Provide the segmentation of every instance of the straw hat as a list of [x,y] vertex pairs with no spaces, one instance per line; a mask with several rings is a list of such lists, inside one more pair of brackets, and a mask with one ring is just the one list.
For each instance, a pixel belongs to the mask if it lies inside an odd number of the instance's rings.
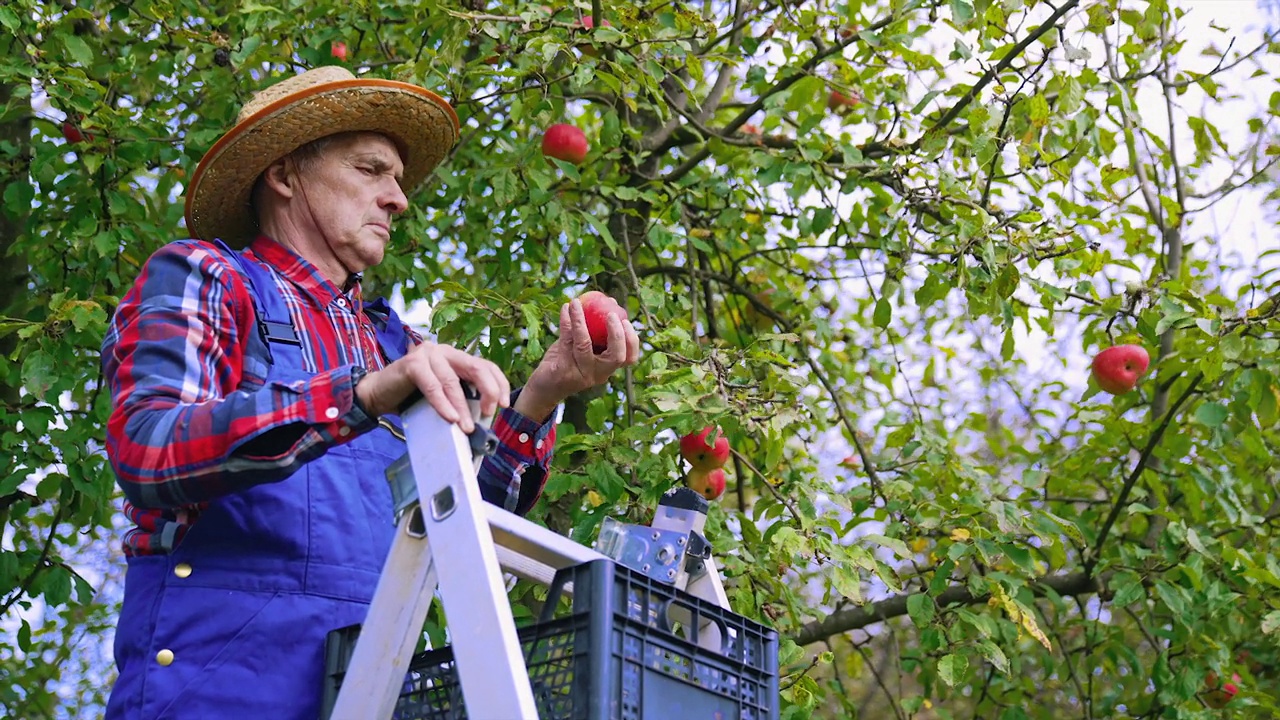
[[208,240],[221,239],[234,246],[246,245],[258,231],[249,196],[258,177],[273,162],[301,146],[322,137],[349,131],[373,131],[392,139],[400,151],[404,165],[402,185],[407,195],[433,171],[458,139],[458,118],[449,104],[434,93],[408,83],[377,79],[358,79],[345,68],[327,65],[284,80],[257,93],[239,113],[236,124],[206,153],[193,174],[186,195],[186,224],[191,237]]

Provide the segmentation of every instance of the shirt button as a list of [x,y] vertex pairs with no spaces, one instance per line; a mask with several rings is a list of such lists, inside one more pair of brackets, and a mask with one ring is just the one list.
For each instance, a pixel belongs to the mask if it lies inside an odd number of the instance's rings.
[[156,662],[162,666],[167,666],[171,665],[175,658],[174,654],[171,650],[166,648],[159,651],[156,655]]
[[331,419],[335,419],[340,415],[340,411],[335,407],[329,407],[325,412],[326,418]]
[[529,435],[526,433],[521,433],[518,437],[518,441],[521,443],[527,443],[529,440]]
[[340,437],[347,437],[351,432],[350,427],[345,426],[339,429],[338,433]]
[[179,578],[186,578],[190,576],[192,572],[192,568],[190,564],[186,563],[179,563],[174,568],[174,574]]
[[337,304],[342,307],[346,307],[347,303],[346,299],[343,297],[339,297],[337,300]]
[[543,446],[543,440],[537,440],[535,444],[535,448],[540,450]]

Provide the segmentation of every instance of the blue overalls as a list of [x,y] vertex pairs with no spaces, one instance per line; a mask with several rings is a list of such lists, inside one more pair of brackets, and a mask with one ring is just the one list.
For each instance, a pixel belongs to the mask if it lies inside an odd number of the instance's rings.
[[[393,507],[383,470],[406,451],[403,442],[381,426],[327,452],[282,481],[264,484],[211,502],[171,555],[130,557],[126,579],[126,593],[115,640],[115,653],[120,671],[105,717],[122,720],[230,718],[237,720],[316,718],[319,714],[326,634],[331,630],[363,621],[393,537]],[[256,304],[262,333],[250,333],[250,350],[272,358],[267,383],[292,383],[308,379],[299,346],[286,341],[293,328],[281,294],[267,269],[225,247],[223,251],[238,263]],[[384,301],[377,306],[389,315],[377,335],[388,363],[405,354],[409,344],[400,322]]]

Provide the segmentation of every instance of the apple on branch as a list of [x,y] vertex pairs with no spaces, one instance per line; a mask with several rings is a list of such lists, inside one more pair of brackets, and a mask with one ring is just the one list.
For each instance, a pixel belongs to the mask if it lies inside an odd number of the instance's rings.
[[[579,24],[581,28],[587,31],[594,29],[594,19],[592,15],[588,14],[588,15],[583,16]],[[611,27],[612,23],[606,19],[601,22],[601,27]]]
[[[731,453],[730,443],[725,435],[716,426],[708,426],[696,433],[687,434],[680,438],[680,453],[691,465],[695,471],[708,471],[722,467],[727,461]],[[709,438],[713,432],[717,434],[715,442],[711,443]]]
[[1119,395],[1131,391],[1148,368],[1150,360],[1148,352],[1140,345],[1126,344],[1111,347],[1102,351],[1093,359],[1091,369],[1094,380],[1101,389],[1113,395]]
[[85,138],[83,132],[73,123],[69,121],[64,121],[62,125],[62,135],[68,144],[77,144],[83,142]]
[[348,49],[346,43],[342,41],[334,41],[331,45],[331,56],[342,62],[346,62],[348,58]]
[[578,298],[582,306],[588,332],[591,339],[594,353],[599,354],[608,349],[608,324],[607,319],[610,314],[617,316],[620,321],[624,323],[630,322],[626,311],[613,297],[599,291],[592,290],[585,293]]
[[543,135],[541,146],[544,156],[568,162],[574,165],[580,165],[585,159],[589,150],[589,146],[583,131],[574,125],[559,123],[549,127]]
[[829,95],[828,100],[828,109],[838,113],[842,113],[859,105],[861,100],[857,93],[848,93],[838,90],[832,90]]
[[689,475],[687,483],[688,487],[699,493],[708,500],[715,500],[723,494],[726,486],[726,476],[724,470],[719,467],[705,470],[694,469]]
[[1207,706],[1214,709],[1220,709],[1226,706],[1239,692],[1239,684],[1241,680],[1239,674],[1233,673],[1231,681],[1220,683],[1218,675],[1211,671],[1205,676],[1205,690],[1201,696]]
[[[594,29],[595,25],[594,19],[590,13],[580,18],[582,19],[575,24],[575,28],[586,32],[590,32]],[[598,57],[598,52],[597,48],[588,42],[577,45],[579,50],[584,56]],[[613,25],[606,19],[601,22],[601,27],[610,27]]]

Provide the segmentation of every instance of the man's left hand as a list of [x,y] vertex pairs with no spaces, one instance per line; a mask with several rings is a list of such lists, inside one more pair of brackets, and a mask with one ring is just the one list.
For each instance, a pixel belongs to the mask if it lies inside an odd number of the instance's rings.
[[560,335],[549,348],[512,408],[523,415],[540,422],[549,416],[556,406],[569,396],[604,383],[620,368],[633,365],[638,361],[640,353],[638,336],[633,327],[610,313],[607,317],[608,340],[606,349],[597,355],[594,351],[581,303],[576,298],[562,306],[560,317]]

